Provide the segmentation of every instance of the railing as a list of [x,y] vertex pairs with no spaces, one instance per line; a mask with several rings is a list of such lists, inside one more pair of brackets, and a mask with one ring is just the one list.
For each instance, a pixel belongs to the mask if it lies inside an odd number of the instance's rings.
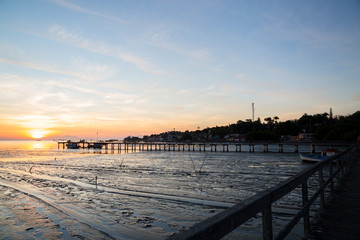
[[[329,185],[331,191],[334,191],[334,182],[335,178],[339,183],[353,161],[354,152],[358,149],[356,144],[346,150],[316,164],[312,167],[307,169],[292,177],[275,187],[270,188],[251,197],[193,226],[189,230],[184,230],[173,235],[168,239],[220,239],[259,213],[262,212],[262,217],[263,239],[273,239],[272,216],[272,204],[283,197],[288,194],[301,185],[302,191],[302,207],[295,215],[292,219],[275,237],[275,239],[284,239],[290,232],[295,225],[303,218],[304,232],[306,236],[309,232],[310,228],[310,222],[309,211],[310,207],[320,195],[320,209],[325,207],[326,187]],[[309,198],[308,183],[309,178],[317,174],[319,185],[316,192]],[[324,168],[328,168],[328,179],[324,179]]]

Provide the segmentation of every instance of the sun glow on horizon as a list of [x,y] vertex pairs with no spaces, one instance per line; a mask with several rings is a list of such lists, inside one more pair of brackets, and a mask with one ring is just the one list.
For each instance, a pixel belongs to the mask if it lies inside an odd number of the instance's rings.
[[35,130],[31,130],[30,133],[30,134],[33,138],[38,139],[43,138],[47,133],[48,135],[48,131],[39,129]]

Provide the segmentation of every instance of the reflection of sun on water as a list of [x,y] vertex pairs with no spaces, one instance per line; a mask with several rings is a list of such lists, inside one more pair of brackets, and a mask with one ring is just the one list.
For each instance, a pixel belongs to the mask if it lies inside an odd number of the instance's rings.
[[35,149],[40,149],[44,147],[44,145],[42,141],[35,141],[31,143],[32,148]]

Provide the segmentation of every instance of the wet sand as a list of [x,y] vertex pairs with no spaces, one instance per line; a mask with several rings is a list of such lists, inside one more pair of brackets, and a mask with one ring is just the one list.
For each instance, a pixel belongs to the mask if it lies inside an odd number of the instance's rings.
[[[0,163],[0,197],[1,218],[0,237],[6,239],[165,239],[173,233],[189,227],[246,198],[295,174],[310,165],[302,165],[296,154],[218,153],[207,154],[201,153],[192,153],[193,164],[187,154],[169,152],[153,153],[99,154],[83,153],[79,151],[70,152],[53,150],[47,153],[31,152],[32,158],[26,158],[28,152],[16,158],[10,158]],[[298,206],[301,193],[296,191],[274,206],[274,232],[291,218]],[[261,217],[257,216],[229,235],[225,239],[243,238],[250,239],[258,239],[261,235]],[[296,229],[292,234],[293,239],[301,239],[301,232]],[[206,156],[206,160],[201,172],[196,171],[204,160]]]

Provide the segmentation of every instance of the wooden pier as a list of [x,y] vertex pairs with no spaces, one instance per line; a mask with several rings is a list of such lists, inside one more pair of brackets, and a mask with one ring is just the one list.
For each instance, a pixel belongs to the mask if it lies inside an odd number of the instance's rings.
[[[192,151],[207,152],[205,151],[214,152],[270,152],[269,147],[271,147],[273,152],[284,153],[284,146],[294,149],[291,152],[299,153],[299,146],[310,146],[309,152],[315,153],[317,148],[327,146],[325,147],[331,148],[341,146],[349,146],[349,144],[329,143],[305,143],[295,142],[291,143],[275,142],[270,142],[262,143],[258,142],[254,143],[250,142],[238,143],[215,143],[211,142],[203,143],[192,143],[170,142],[136,142],[108,141],[58,141],[58,149],[72,148],[95,149],[99,149],[125,151]],[[68,143],[71,143],[71,147],[69,147]]]
[[349,170],[348,174],[344,176],[341,187],[335,190],[328,205],[327,203],[324,210],[311,228],[310,239],[318,240],[323,239],[333,240],[338,239],[356,240],[360,239],[360,162],[359,155]]

